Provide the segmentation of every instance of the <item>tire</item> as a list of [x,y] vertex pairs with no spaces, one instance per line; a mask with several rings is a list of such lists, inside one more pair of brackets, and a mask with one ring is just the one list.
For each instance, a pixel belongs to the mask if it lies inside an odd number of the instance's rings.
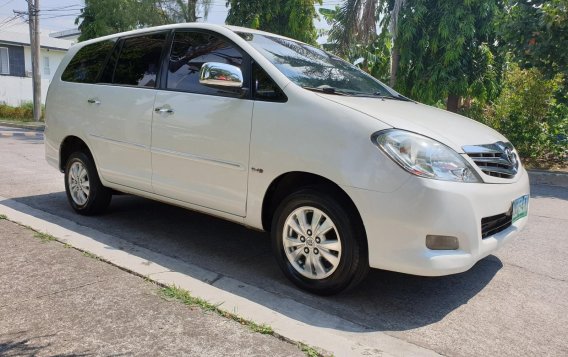
[[[365,234],[359,219],[345,208],[350,206],[336,199],[328,193],[311,188],[306,188],[290,195],[281,202],[275,213],[272,223],[272,249],[278,263],[286,277],[299,287],[312,293],[320,295],[331,295],[353,288],[363,280],[369,270]],[[303,214],[306,224],[299,223]],[[330,222],[333,228],[329,231]],[[285,235],[290,238],[286,240]]]
[[79,151],[71,154],[65,166],[65,187],[68,200],[72,208],[78,213],[82,215],[96,215],[104,212],[110,203],[112,196],[112,191],[101,184],[92,156]]

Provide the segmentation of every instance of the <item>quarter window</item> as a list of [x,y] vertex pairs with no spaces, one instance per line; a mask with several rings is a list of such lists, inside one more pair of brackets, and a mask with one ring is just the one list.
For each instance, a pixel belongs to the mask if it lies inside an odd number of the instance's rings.
[[85,46],[79,50],[70,62],[61,77],[63,81],[83,83],[95,83],[106,58],[114,46],[114,40],[109,40],[95,43]]
[[254,63],[253,66],[253,79],[255,87],[254,95],[254,99],[257,100],[279,102],[287,102],[287,97],[279,87],[269,75],[258,64]]
[[219,89],[210,88],[199,83],[199,73],[203,64],[207,62],[218,62],[233,65],[242,69],[243,61],[243,55],[236,47],[226,40],[212,34],[197,32],[176,32],[174,36],[168,67],[167,89],[184,91],[207,94],[220,94]]
[[154,88],[156,84],[157,75],[159,67],[161,53],[163,49],[166,39],[166,33],[159,33],[129,38],[125,39],[114,72],[112,83],[115,84]]

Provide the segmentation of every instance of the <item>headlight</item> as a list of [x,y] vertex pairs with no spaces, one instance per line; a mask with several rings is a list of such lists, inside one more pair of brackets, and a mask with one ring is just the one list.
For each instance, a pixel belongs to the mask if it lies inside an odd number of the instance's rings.
[[410,132],[394,129],[376,132],[371,138],[373,142],[398,164],[407,171],[417,176],[439,180],[463,182],[476,183],[483,182],[478,175],[465,159],[452,149],[430,138]]

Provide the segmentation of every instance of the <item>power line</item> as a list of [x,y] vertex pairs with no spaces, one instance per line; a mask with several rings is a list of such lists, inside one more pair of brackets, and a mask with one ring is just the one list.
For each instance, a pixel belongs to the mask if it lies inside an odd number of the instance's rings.
[[0,23],[0,29],[5,29],[13,26],[17,24],[17,21],[22,19],[24,17],[21,15],[13,15],[12,17],[5,19],[1,22]]
[[1,5],[0,4],[0,8],[1,8],[9,4],[15,0],[9,0],[5,2]]

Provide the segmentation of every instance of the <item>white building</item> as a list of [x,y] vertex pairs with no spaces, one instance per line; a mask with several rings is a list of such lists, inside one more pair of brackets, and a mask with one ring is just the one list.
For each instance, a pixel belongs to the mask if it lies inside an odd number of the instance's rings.
[[[0,30],[0,103],[16,106],[24,102],[32,101],[33,97],[32,92],[32,80],[31,75],[32,69],[30,43],[29,30],[27,25],[20,25],[4,30]],[[40,34],[40,64],[42,101],[44,104],[49,85],[58,66],[67,51],[75,41],[68,40],[49,37],[46,31]]]

